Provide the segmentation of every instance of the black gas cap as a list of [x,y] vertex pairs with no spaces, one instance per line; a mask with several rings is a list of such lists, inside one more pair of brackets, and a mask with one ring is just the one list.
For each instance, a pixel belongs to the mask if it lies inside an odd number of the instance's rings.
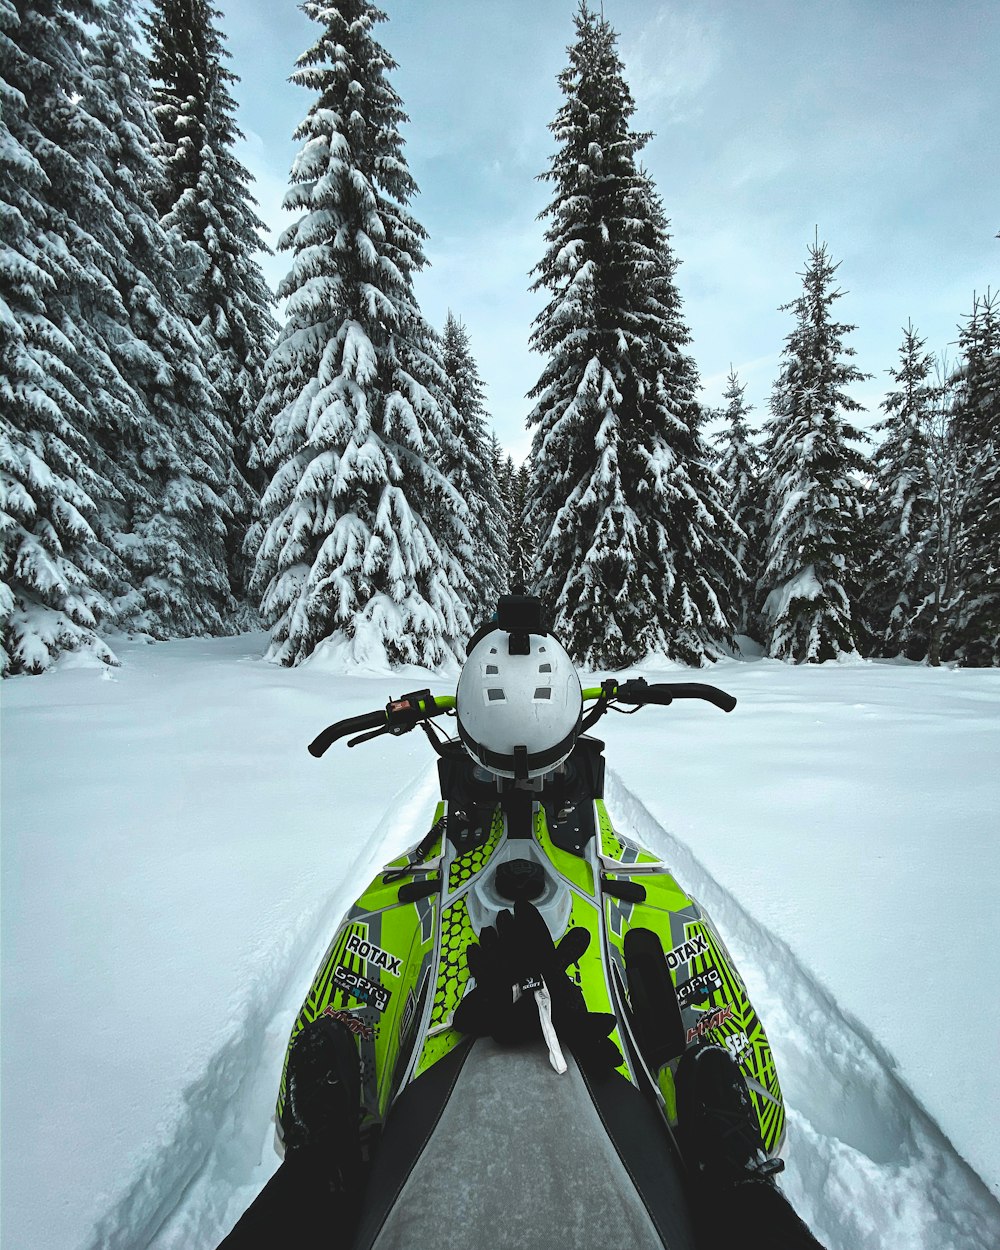
[[534,900],[544,891],[545,875],[542,865],[536,861],[524,859],[513,859],[505,861],[498,866],[495,876],[496,889],[501,896],[515,902],[519,900]]

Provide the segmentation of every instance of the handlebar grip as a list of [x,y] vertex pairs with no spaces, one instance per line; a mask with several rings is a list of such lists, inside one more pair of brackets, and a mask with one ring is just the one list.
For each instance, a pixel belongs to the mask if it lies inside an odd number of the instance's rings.
[[725,712],[731,712],[737,705],[737,699],[719,688],[703,683],[676,683],[667,686],[672,698],[695,698],[710,702]]
[[643,679],[633,679],[619,685],[618,696],[623,702],[633,703],[639,706],[650,704],[668,705],[675,699],[700,699],[711,703],[727,713],[731,711],[737,706],[737,700],[726,692],[713,686],[702,683],[661,683],[649,684]]
[[381,728],[386,724],[386,713],[384,709],[336,722],[320,732],[308,747],[309,753],[318,759],[340,738],[356,733]]

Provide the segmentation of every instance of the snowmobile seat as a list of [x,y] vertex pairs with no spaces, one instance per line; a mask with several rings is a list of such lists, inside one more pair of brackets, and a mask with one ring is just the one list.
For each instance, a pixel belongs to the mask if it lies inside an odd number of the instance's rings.
[[511,1048],[482,1038],[468,1039],[402,1091],[390,1114],[371,1171],[354,1247],[358,1250],[394,1250],[418,1245],[520,1247],[526,1245],[571,1245],[580,1250],[622,1244],[641,1250],[694,1250],[695,1243],[679,1155],[650,1102],[617,1071],[595,1077],[572,1061],[568,1073],[553,1074],[542,1044]]

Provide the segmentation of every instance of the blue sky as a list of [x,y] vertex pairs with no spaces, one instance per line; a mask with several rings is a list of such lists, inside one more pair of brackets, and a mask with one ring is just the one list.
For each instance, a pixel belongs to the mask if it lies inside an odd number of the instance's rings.
[[[954,357],[958,323],[972,307],[973,293],[1000,283],[1000,3],[984,0],[605,0],[638,107],[634,125],[654,132],[643,158],[663,197],[681,267],[677,279],[707,402],[718,403],[732,363],[762,419],[791,317],[777,307],[794,298],[815,227],[841,265],[839,316],[859,329],[849,337],[859,367],[876,376],[852,391],[874,421],[908,318],[927,339],[928,349]],[[554,149],[548,125],[562,100],[556,81],[573,34],[574,0],[382,0],[389,19],[376,33],[400,65],[392,80],[410,116],[405,151],[421,192],[410,207],[429,233],[429,269],[418,278],[417,292],[428,319],[440,328],[449,307],[467,323],[499,439],[519,459],[528,447],[526,391],[535,383],[543,361],[528,350],[528,336],[542,296],[529,294],[529,272],[543,255],[543,224],[535,219],[548,200],[548,186],[537,181]],[[296,146],[290,137],[310,106],[310,95],[286,80],[320,28],[285,0],[220,0],[246,142],[240,155],[256,179],[261,215],[276,235],[290,220],[279,208]],[[286,255],[265,258],[265,273],[274,285],[288,269]]]

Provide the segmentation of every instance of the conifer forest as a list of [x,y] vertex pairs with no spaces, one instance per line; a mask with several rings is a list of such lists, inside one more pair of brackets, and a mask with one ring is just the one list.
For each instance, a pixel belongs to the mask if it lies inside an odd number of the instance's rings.
[[463,657],[465,640],[509,590],[540,594],[555,631],[582,667],[617,670],[655,654],[698,667],[746,648],[796,664],[856,656],[976,666],[1000,665],[1000,294],[986,283],[955,311],[957,350],[949,362],[919,332],[919,309],[899,309],[899,356],[882,364],[890,383],[874,425],[859,422],[861,371],[840,301],[849,280],[819,229],[801,242],[801,272],[787,274],[786,333],[765,412],[753,412],[738,370],[730,369],[723,407],[705,404],[685,313],[667,199],[642,164],[647,145],[611,18],[585,0],[568,16],[558,112],[538,122],[550,132],[543,247],[528,278],[541,310],[524,333],[538,359],[537,380],[523,405],[531,452],[517,464],[495,435],[484,378],[460,307],[434,326],[420,307],[414,282],[431,252],[403,139],[406,106],[393,84],[397,64],[380,39],[385,15],[368,0],[304,1],[315,37],[288,69],[303,101],[278,248],[286,276],[273,293],[260,269],[264,246],[252,177],[236,154],[241,132],[222,12],[202,0],[0,0],[0,609],[3,675],[41,674],[64,653],[84,650],[115,666],[115,639],[214,636],[266,628],[271,661],[296,666],[332,639],[350,662],[437,667]]

